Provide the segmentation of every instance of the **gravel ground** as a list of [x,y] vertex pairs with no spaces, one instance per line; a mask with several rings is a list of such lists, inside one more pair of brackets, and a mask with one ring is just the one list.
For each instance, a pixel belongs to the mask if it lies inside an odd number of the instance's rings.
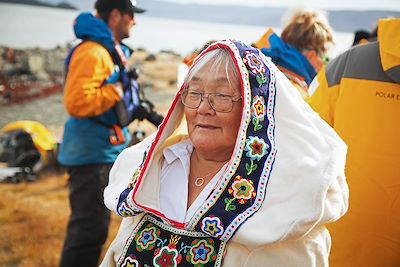
[[[58,139],[61,139],[63,126],[68,116],[64,108],[63,103],[62,94],[54,94],[54,95],[44,98],[21,104],[16,104],[5,106],[0,106],[0,129],[8,123],[19,120],[32,120],[37,121],[46,126],[49,130],[55,134]],[[165,115],[176,93],[176,89],[172,87],[161,90],[156,90],[146,89],[145,97],[155,105],[155,111],[163,115]],[[141,130],[145,130],[148,133],[156,129],[151,124],[146,121],[146,122],[139,123]],[[129,128],[133,131],[138,127],[138,123],[134,123]]]
[[8,123],[19,120],[34,120],[39,122],[43,124],[50,129],[59,127],[63,125],[67,118],[67,115],[64,109],[63,103],[62,94],[55,94],[45,98],[37,99],[33,101],[21,104],[16,104],[5,106],[0,106],[0,129]]

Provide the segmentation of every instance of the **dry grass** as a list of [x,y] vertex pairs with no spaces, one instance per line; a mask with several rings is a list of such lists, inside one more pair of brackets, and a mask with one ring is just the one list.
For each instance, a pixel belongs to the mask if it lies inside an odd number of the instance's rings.
[[[65,235],[65,231],[69,214],[68,193],[66,181],[63,175],[43,174],[39,180],[32,183],[8,184],[0,184],[0,266],[7,267],[31,267],[35,266],[48,267],[58,266],[61,251]],[[120,219],[113,215],[108,239],[105,248],[108,246],[116,234],[120,221]]]

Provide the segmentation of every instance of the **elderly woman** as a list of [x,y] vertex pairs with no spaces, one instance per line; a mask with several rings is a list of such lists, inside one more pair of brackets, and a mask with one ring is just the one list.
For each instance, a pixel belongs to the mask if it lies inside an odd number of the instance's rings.
[[105,192],[105,204],[124,218],[117,235],[103,259],[102,266],[326,266],[330,247],[330,236],[324,225],[341,217],[347,209],[348,190],[344,175],[346,147],[334,131],[313,112],[285,77],[259,50],[236,41],[227,40],[214,43],[201,53],[192,66],[163,123],[157,132],[139,144],[127,149],[121,154],[111,170],[110,183]]

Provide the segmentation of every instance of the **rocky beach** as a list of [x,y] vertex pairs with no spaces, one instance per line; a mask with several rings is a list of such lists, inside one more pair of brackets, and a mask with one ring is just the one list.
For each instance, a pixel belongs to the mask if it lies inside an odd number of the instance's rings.
[[[62,136],[61,129],[67,117],[63,104],[63,89],[64,61],[71,46],[65,46],[52,49],[30,49],[20,50],[7,47],[0,47],[0,128],[11,122],[19,120],[32,120],[40,122],[56,134],[60,140]],[[183,60],[180,56],[170,51],[164,51],[154,54],[149,53],[142,49],[138,49],[128,61],[129,65],[135,67],[139,74],[139,81],[145,95],[155,106],[156,112],[165,113],[177,90],[176,81],[178,64]],[[143,122],[144,128],[156,129]],[[130,127],[137,127],[137,122]]]

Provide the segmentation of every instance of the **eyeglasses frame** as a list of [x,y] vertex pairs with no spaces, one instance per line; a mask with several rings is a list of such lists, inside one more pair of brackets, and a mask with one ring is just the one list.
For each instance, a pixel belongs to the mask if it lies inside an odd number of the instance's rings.
[[[241,97],[234,99],[233,96],[227,95],[224,96],[229,96],[230,100],[231,98],[232,104],[231,109],[228,111],[218,111],[214,108],[209,99],[209,96],[212,95],[223,95],[225,94],[217,93],[202,93],[197,91],[193,91],[199,94],[200,94],[201,98],[199,103],[197,107],[190,107],[185,104],[183,98],[183,94],[187,92],[189,92],[190,91],[186,89],[181,92],[180,91],[180,96],[182,104],[186,107],[190,108],[191,109],[198,109],[200,106],[204,98],[207,98],[208,102],[208,103],[212,109],[216,112],[224,113],[228,113],[232,111],[233,107],[233,103],[239,101],[243,98]],[[206,95],[208,96],[205,96]]]

